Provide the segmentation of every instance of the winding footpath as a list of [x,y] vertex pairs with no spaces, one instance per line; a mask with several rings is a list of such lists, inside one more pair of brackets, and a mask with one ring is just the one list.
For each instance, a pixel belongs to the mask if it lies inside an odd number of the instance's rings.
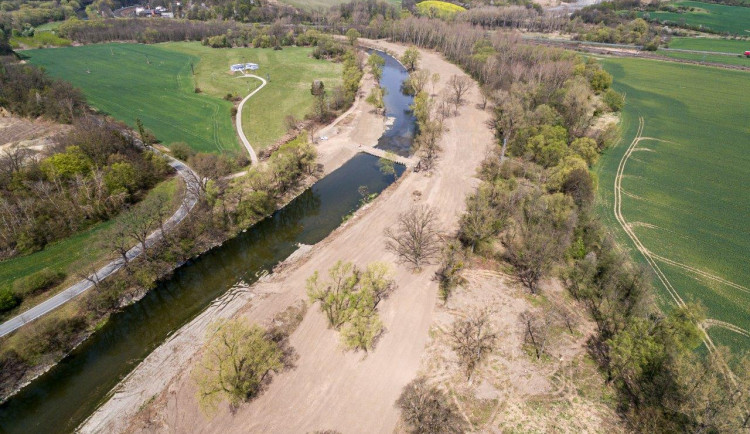
[[242,127],[242,111],[245,104],[248,100],[264,87],[266,86],[267,82],[266,80],[256,75],[250,74],[246,74],[237,78],[250,77],[255,78],[261,81],[262,83],[259,87],[245,97],[240,103],[237,110],[236,119],[237,130],[241,140],[242,141],[250,156],[251,162],[253,165],[258,164],[259,160],[256,153],[246,137]]
[[[93,274],[81,280],[59,293],[0,325],[0,337],[4,336],[56,309],[93,287],[98,283],[120,270],[125,264],[121,257],[103,266]],[[200,189],[200,177],[189,167],[182,162],[170,156],[162,154],[169,162],[186,184],[186,192],[181,205],[177,210],[164,224],[164,229],[168,231],[183,221],[198,201],[197,193]],[[145,242],[148,248],[164,237],[159,228],[150,234]],[[126,252],[128,261],[136,258],[143,253],[142,245],[138,244]]]

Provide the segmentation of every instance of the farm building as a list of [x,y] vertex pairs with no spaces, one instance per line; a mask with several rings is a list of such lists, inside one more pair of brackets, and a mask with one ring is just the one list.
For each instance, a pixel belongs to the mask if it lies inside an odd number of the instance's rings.
[[235,64],[230,66],[230,71],[235,72],[247,70],[258,70],[260,66],[254,63],[246,63],[244,64]]

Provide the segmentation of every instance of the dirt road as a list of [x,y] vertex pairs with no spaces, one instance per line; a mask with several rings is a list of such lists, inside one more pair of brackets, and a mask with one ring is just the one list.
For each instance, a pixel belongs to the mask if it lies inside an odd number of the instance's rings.
[[[474,86],[458,116],[446,120],[447,131],[441,141],[443,152],[433,173],[410,173],[294,264],[245,291],[227,296],[175,334],[172,339],[155,350],[118,388],[115,394],[82,427],[83,432],[157,431],[182,432],[301,432],[334,429],[344,432],[392,432],[400,416],[394,404],[404,385],[415,377],[423,356],[437,296],[437,282],[432,279],[437,266],[430,266],[417,275],[395,263],[396,257],[385,249],[384,228],[393,227],[399,214],[409,209],[420,191],[418,202],[435,207],[444,230],[455,230],[465,197],[479,182],[474,176],[494,138],[486,123],[491,114],[476,108],[481,96]],[[189,374],[205,336],[206,325],[217,318],[243,315],[261,324],[297,300],[305,299],[305,279],[316,270],[324,272],[339,259],[363,266],[376,260],[392,263],[398,288],[381,306],[381,318],[386,330],[375,350],[368,355],[342,351],[337,333],[328,329],[324,317],[314,305],[290,339],[299,356],[294,369],[276,375],[271,384],[259,397],[232,413],[224,406],[211,418],[204,416],[197,404],[194,386]],[[364,145],[373,146],[382,131],[372,134],[359,116],[332,127],[338,129],[331,139],[320,144],[320,158],[328,171],[355,151],[349,144],[354,137],[365,138]],[[422,51],[422,67],[441,74],[438,90],[444,88],[452,75],[465,73],[436,54]],[[406,48],[385,42],[369,42],[375,46],[400,55]]]

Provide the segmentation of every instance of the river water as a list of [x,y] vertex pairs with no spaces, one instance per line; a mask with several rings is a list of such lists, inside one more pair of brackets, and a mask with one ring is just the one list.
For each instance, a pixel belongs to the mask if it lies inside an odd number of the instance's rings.
[[[360,186],[367,186],[369,192],[380,192],[394,181],[393,175],[383,175],[378,169],[376,157],[359,153],[344,165],[316,183],[286,206],[233,239],[179,268],[169,280],[160,283],[141,300],[113,315],[103,327],[47,373],[39,377],[0,407],[0,433],[52,433],[71,432],[95,410],[117,383],[175,331],[194,318],[214,300],[240,282],[251,284],[296,250],[298,243],[312,245],[322,240],[341,224],[342,218],[358,208],[361,197],[357,191]],[[408,74],[392,57],[378,53],[386,59],[381,85],[387,89],[386,114],[394,118],[393,123],[380,140],[379,146],[407,156],[414,132],[414,119],[408,109],[412,99],[400,93],[401,85]],[[401,175],[403,168],[397,165],[397,174]]]

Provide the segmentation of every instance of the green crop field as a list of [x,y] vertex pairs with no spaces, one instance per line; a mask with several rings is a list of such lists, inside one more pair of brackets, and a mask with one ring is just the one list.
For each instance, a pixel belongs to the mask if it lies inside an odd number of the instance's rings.
[[195,93],[190,64],[198,64],[199,58],[154,46],[135,44],[103,44],[51,49],[31,50],[24,52],[33,64],[44,67],[51,75],[67,80],[82,89],[91,105],[131,126],[135,126],[137,117],[164,143],[185,142],[196,150],[208,152],[232,151],[241,149],[232,124],[231,113],[232,103],[212,96]]
[[681,13],[664,11],[649,12],[647,13],[650,18],[679,25],[684,24],[692,26],[702,26],[717,32],[728,33],[740,35],[750,36],[750,8],[741,6],[730,6],[718,4],[706,3],[691,1],[679,1],[674,5],[693,8],[693,11],[686,11]]
[[[708,53],[689,53],[669,51],[661,51],[661,53],[673,58],[693,60],[707,62],[735,65],[750,66],[750,59],[743,55],[744,52],[750,50],[750,41],[713,38],[673,38],[669,44],[669,48],[687,50],[704,51]],[[710,54],[711,52],[721,53],[723,54]]]
[[[750,73],[716,68],[637,59],[608,58],[601,61],[614,78],[614,88],[627,96],[622,121],[623,137],[617,146],[607,151],[596,168],[599,179],[600,213],[624,246],[628,247],[635,258],[646,264],[648,256],[652,260],[681,299],[700,301],[707,309],[708,318],[740,327],[740,332],[717,326],[709,327],[709,333],[716,344],[727,345],[737,350],[750,349],[750,337],[743,336],[742,330],[750,330],[750,229],[748,222],[750,198],[746,188],[750,183],[750,125],[747,120],[750,107],[746,94]],[[613,209],[615,184],[618,167],[625,157],[621,181],[621,217],[648,252],[643,253],[636,250],[635,244],[622,228]],[[665,306],[676,303],[664,284],[655,278],[661,301]],[[638,134],[641,118],[644,129],[629,156],[627,151]]]
[[231,64],[252,62],[261,66],[254,74],[270,80],[267,85],[247,102],[243,109],[243,129],[252,146],[258,151],[274,143],[285,134],[284,118],[289,114],[301,119],[312,109],[313,97],[310,92],[312,81],[318,79],[322,80],[326,89],[332,89],[342,83],[341,64],[315,59],[310,55],[313,49],[305,47],[286,47],[282,50],[250,48],[215,49],[191,42],[159,44],[160,47],[201,59],[195,66],[195,82],[206,94],[221,98],[228,93],[244,96],[260,85],[260,81],[253,78],[239,78],[228,70]]

